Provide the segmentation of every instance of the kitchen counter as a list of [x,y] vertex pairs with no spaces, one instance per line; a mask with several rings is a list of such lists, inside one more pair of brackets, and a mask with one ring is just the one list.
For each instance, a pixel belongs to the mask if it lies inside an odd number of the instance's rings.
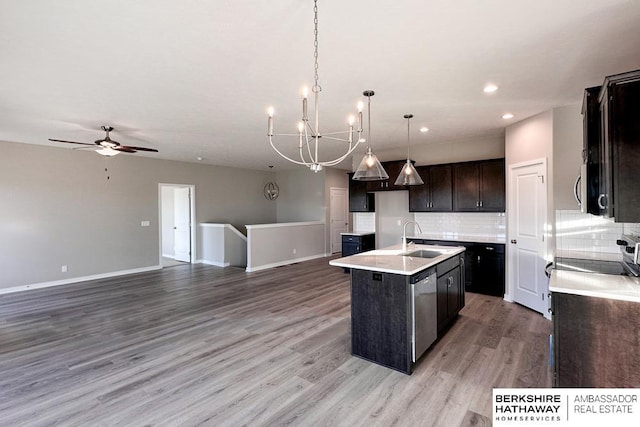
[[[361,253],[329,261],[330,265],[341,267],[397,274],[410,276],[435,265],[465,251],[465,247],[438,246],[432,245],[410,244],[405,252],[401,249],[403,245],[399,244],[385,248]],[[432,258],[425,258],[412,256],[402,255],[403,253],[408,254],[419,250],[426,250],[442,252],[442,255]]]
[[476,234],[442,233],[425,233],[421,234],[416,234],[408,237],[414,239],[436,240],[447,241],[455,241],[477,243],[487,243],[506,244],[506,239],[505,235],[499,236],[494,235]]
[[556,292],[594,297],[636,302],[640,302],[640,279],[635,277],[616,275],[576,272],[577,271],[552,270],[549,288],[550,292]]

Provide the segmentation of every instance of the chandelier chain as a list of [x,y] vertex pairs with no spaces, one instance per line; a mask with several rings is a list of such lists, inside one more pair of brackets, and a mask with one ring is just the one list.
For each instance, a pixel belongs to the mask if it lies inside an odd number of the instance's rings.
[[317,0],[314,0],[314,73],[314,77],[315,83],[312,89],[313,92],[316,93],[321,91],[321,87],[318,84],[319,77],[318,74],[318,15]]

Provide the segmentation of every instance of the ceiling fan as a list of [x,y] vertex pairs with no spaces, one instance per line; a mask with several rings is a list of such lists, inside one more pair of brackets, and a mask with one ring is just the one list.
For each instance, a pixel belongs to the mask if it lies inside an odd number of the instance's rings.
[[88,147],[78,147],[79,149],[93,147],[91,148],[100,147],[100,149],[94,150],[99,154],[106,156],[114,156],[121,152],[130,153],[136,153],[137,151],[158,152],[157,149],[141,147],[120,145],[120,143],[110,138],[109,134],[114,128],[110,126],[104,126],[100,127],[106,132],[105,138],[97,140],[92,144],[88,143],[54,139],[49,138],[49,141],[83,145]]

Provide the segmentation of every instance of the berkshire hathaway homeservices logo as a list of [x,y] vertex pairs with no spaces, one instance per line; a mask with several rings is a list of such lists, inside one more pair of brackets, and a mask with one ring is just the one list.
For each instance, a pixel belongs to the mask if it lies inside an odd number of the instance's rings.
[[607,389],[585,388],[556,388],[552,389],[493,389],[493,425],[497,427],[504,427],[528,425],[533,426],[577,426],[614,424],[618,427],[629,426],[640,426],[640,389]]

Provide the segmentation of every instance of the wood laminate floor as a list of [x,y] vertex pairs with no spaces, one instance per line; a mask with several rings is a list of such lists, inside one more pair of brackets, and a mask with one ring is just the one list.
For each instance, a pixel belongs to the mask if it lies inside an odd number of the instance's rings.
[[152,272],[0,296],[0,426],[109,426],[113,425],[210,426],[432,426],[491,425],[492,387],[550,387],[552,382],[547,364],[549,321],[527,309],[495,297],[467,293],[466,306],[449,332],[424,356],[411,377],[350,356],[349,277],[342,269],[329,266],[326,258],[254,273],[201,265],[183,265]]

